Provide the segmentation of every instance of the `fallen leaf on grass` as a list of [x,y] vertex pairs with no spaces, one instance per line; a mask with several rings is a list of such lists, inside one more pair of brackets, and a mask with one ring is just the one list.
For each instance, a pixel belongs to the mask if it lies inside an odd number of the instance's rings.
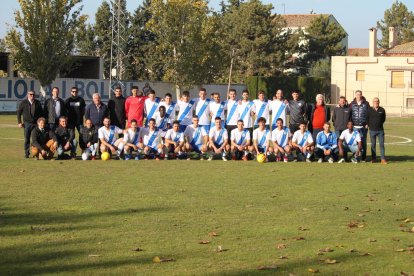
[[202,240],[197,243],[202,244],[208,244],[211,242],[207,240]]
[[313,273],[319,273],[320,272],[319,269],[308,268],[308,272]]
[[219,246],[214,250],[219,253],[222,252],[228,251],[228,249],[225,249],[221,247],[223,246]]
[[352,253],[358,252],[358,250],[356,249],[350,249],[349,252]]
[[331,259],[327,258],[329,259],[325,259],[319,260],[322,262],[326,264],[334,264],[338,263],[338,261],[334,259]]
[[134,251],[138,252],[145,251],[141,248],[137,247],[131,250]]
[[34,231],[38,231],[43,232],[48,230],[48,228],[39,226],[31,226],[31,230]]
[[319,249],[319,252],[333,252],[334,250],[328,247],[327,248]]
[[359,224],[359,222],[354,221],[350,221],[352,222],[348,223],[348,228],[357,228]]
[[211,231],[208,235],[211,237],[215,237],[220,235],[219,234],[213,231],[212,233]]
[[100,257],[100,255],[93,254],[89,254],[91,255],[88,255],[88,257]]
[[288,257],[286,256],[279,256],[279,259],[288,259]]
[[176,261],[172,258],[162,258],[158,256],[155,256],[152,261],[155,263],[169,262]]
[[373,238],[369,239],[369,242],[377,242],[377,240]]
[[394,237],[390,239],[393,241],[397,241],[398,242],[401,240],[398,238]]
[[293,239],[298,241],[301,240],[305,240],[305,238],[303,237],[294,237]]
[[301,225],[298,229],[298,230],[303,231],[309,231],[309,229],[302,226]]
[[361,253],[360,256],[371,256],[373,255],[367,252],[365,253]]
[[344,248],[345,246],[340,244],[338,245],[334,245],[339,248]]
[[25,172],[25,170],[21,170],[18,172],[23,173]]
[[279,249],[285,249],[287,247],[286,244],[278,244],[277,247]]
[[407,218],[403,221],[406,223],[410,222],[411,220],[408,218]]
[[406,273],[401,271],[400,274],[402,276],[414,276],[414,272],[412,273]]
[[401,249],[397,249],[394,251],[399,252],[403,252],[407,251],[403,248],[399,248]]
[[257,270],[273,270],[278,269],[278,266],[276,265],[272,265],[268,266],[259,266],[258,265]]

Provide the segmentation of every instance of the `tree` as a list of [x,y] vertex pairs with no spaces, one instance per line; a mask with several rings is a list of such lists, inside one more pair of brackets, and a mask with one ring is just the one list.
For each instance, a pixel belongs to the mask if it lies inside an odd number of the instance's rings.
[[283,31],[283,27],[287,24],[280,15],[272,15],[272,5],[264,5],[258,0],[251,0],[247,2],[240,2],[239,6],[232,6],[229,12],[223,14],[223,23],[226,34],[223,41],[226,45],[224,48],[231,52],[234,48],[234,80],[241,83],[246,77],[258,75],[265,76],[271,76],[276,75],[282,71],[283,65],[286,58],[287,48],[287,42],[289,38],[289,32]]
[[0,52],[6,52],[6,43],[4,38],[0,38]]
[[153,0],[149,10],[152,15],[151,19],[147,22],[147,28],[157,36],[157,46],[152,50],[163,54],[164,72],[163,80],[175,82],[177,96],[179,96],[180,88],[184,86],[188,87],[202,83],[209,78],[209,74],[212,70],[206,48],[210,47],[215,40],[211,37],[215,35],[213,28],[208,24],[210,11],[205,0]]
[[8,45],[15,60],[15,65],[17,69],[37,79],[41,83],[43,96],[45,97],[43,87],[51,84],[61,70],[70,67],[73,60],[72,55],[74,47],[75,34],[79,25],[86,20],[86,17],[80,15],[82,7],[76,7],[82,0],[19,0],[21,10],[15,12],[15,18],[16,26],[8,32],[7,37]]
[[98,56],[99,52],[97,44],[97,40],[95,34],[94,26],[91,24],[82,24],[79,28],[77,33],[76,36],[76,44],[75,53],[80,55],[89,56]]
[[298,70],[301,74],[307,74],[311,66],[319,60],[324,59],[330,59],[331,56],[335,56],[344,55],[346,52],[346,48],[342,42],[346,36],[346,32],[341,27],[330,20],[329,16],[321,15],[312,20],[310,24],[303,32],[303,41],[299,57],[296,63]]
[[96,41],[97,53],[103,60],[104,74],[103,78],[109,78],[110,70],[111,46],[112,36],[111,32],[112,28],[112,15],[111,8],[108,2],[104,1],[98,9],[95,15],[95,23],[93,29],[96,37]]
[[389,27],[393,27],[396,28],[397,35],[397,39],[399,43],[403,43],[410,42],[414,40],[414,16],[413,12],[410,12],[406,6],[401,2],[395,1],[390,9],[387,9],[384,13],[384,19],[377,21],[377,27],[381,31],[382,35],[382,39],[378,41],[379,47],[386,49],[389,45]]

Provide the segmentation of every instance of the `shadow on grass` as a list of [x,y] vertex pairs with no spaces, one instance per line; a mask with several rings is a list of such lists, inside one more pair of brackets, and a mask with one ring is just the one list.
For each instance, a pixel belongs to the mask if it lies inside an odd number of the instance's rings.
[[409,156],[405,155],[403,156],[386,156],[386,159],[391,162],[414,162],[414,156]]

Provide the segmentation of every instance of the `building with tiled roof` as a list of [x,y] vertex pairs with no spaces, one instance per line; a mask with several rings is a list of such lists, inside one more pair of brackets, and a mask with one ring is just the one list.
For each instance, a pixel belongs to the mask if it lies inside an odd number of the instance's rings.
[[377,30],[374,28],[369,29],[369,48],[359,48],[349,49],[347,56],[334,56],[331,60],[331,99],[334,103],[337,102],[340,96],[345,96],[349,102],[354,98],[355,90],[361,90],[366,99],[371,103],[374,97],[379,97],[382,106],[386,109],[387,113],[402,115],[414,115],[414,41],[402,44],[398,44],[396,32],[392,26],[389,30],[389,44],[387,49],[377,49]]

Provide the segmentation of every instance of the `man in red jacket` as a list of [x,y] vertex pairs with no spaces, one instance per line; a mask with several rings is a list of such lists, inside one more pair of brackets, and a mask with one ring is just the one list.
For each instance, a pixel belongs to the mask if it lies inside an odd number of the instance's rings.
[[128,123],[127,127],[130,127],[131,120],[135,119],[137,122],[137,126],[141,127],[143,124],[145,100],[149,97],[143,96],[142,91],[139,91],[137,86],[132,86],[131,91],[132,95],[127,98],[125,104],[125,110],[126,116]]

